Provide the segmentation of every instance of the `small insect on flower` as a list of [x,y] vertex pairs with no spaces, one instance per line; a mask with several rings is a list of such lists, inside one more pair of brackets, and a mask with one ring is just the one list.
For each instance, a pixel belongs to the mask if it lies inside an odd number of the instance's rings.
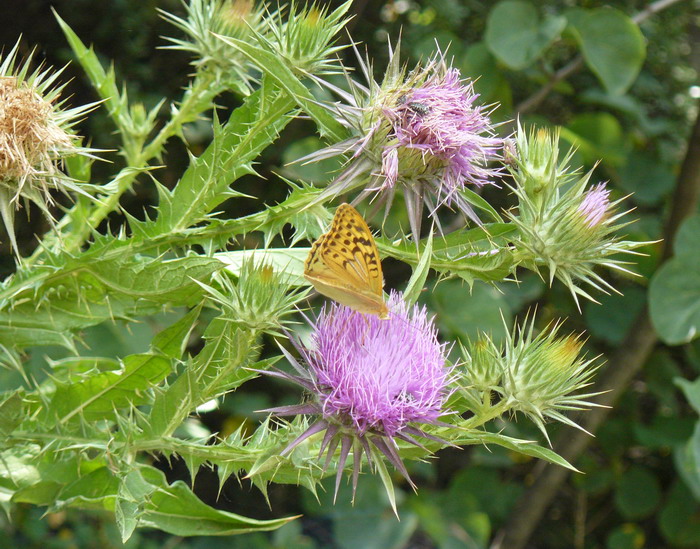
[[446,345],[438,341],[436,329],[425,308],[407,306],[399,293],[392,293],[388,300],[389,318],[383,321],[375,316],[364,316],[345,306],[334,303],[324,308],[312,326],[312,346],[306,347],[293,340],[302,357],[301,363],[284,351],[298,375],[272,370],[264,373],[298,383],[312,395],[311,401],[298,405],[275,408],[268,411],[281,416],[302,414],[317,415],[318,419],[282,451],[286,455],[314,434],[325,431],[319,450],[319,457],[326,453],[325,469],[329,466],[340,444],[340,453],[337,459],[336,494],[348,455],[353,452],[353,491],[356,486],[363,455],[374,470],[384,467],[384,457],[412,484],[398,452],[396,439],[421,447],[415,436],[446,442],[426,432],[415,424],[441,425],[437,418],[448,412],[442,409],[450,392],[452,368],[447,365]]
[[304,277],[311,282],[317,291],[361,313],[376,315],[383,319],[388,317],[388,309],[383,296],[383,278],[380,258],[373,236],[362,216],[350,204],[342,204],[336,211],[330,230],[319,238],[313,245],[305,263]]

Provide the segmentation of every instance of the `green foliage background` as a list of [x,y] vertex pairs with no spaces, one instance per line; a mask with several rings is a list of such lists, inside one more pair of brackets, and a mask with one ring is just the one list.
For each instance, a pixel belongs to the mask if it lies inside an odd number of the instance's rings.
[[[573,164],[591,168],[600,159],[595,178],[610,181],[617,195],[631,194],[637,220],[627,231],[641,241],[662,239],[697,107],[690,88],[697,85],[700,28],[691,15],[698,2],[683,1],[645,19],[638,28],[626,17],[639,13],[648,2],[562,2],[425,0],[416,2],[355,2],[350,31],[354,39],[365,43],[378,68],[385,64],[388,38],[403,37],[403,51],[413,62],[430,54],[437,44],[450,55],[464,76],[478,77],[476,88],[485,103],[500,103],[494,115],[506,124],[518,114],[524,124],[561,125],[563,139],[579,147]],[[439,285],[427,301],[446,337],[467,338],[477,329],[503,334],[499,308],[507,320],[536,305],[544,318],[568,317],[567,328],[589,334],[588,352],[615,357],[633,353],[628,336],[648,306],[660,341],[575,465],[586,474],[570,476],[537,525],[529,547],[578,548],[700,547],[700,382],[695,381],[700,373],[700,265],[697,252],[700,227],[697,215],[682,226],[671,259],[664,261],[661,245],[647,248],[637,267],[643,279],[614,278],[613,283],[624,295],[601,296],[601,305],[586,303],[580,316],[561,284],[548,288],[533,275],[525,274],[519,285],[501,285],[501,292],[477,283],[470,297],[454,279]],[[269,534],[259,533],[232,538],[179,538],[156,531],[136,530],[126,547],[380,548],[399,547],[486,547],[498,530],[514,523],[516,501],[526,493],[538,466],[498,447],[465,449],[441,451],[436,461],[413,468],[421,486],[417,495],[403,491],[400,523],[393,520],[381,485],[363,482],[354,508],[344,493],[332,507],[328,490],[317,502],[309,492],[291,485],[272,485],[269,494],[272,511],[256,488],[230,480],[219,494],[217,475],[203,467],[193,482],[196,495],[216,508],[265,520],[303,513],[305,517]],[[103,59],[113,60],[120,81],[126,81],[131,99],[152,108],[163,96],[176,98],[191,69],[186,54],[156,49],[172,30],[154,8],[182,14],[182,6],[174,0],[137,1],[56,0],[53,7],[84,42],[91,43]],[[121,547],[113,518],[69,509],[47,514],[29,504],[20,506],[0,534],[0,546],[49,547]],[[269,205],[285,199],[288,188],[276,174],[312,181],[326,177],[319,167],[284,167],[286,162],[318,147],[308,122],[298,119],[285,128],[275,148],[266,150],[257,168],[265,180],[248,176],[236,190],[256,195]],[[132,310],[127,303],[123,314],[151,315],[139,324],[104,323],[84,329],[86,347],[99,347],[101,356],[137,356],[154,362],[153,376],[159,376],[158,362],[181,351],[152,337],[178,317],[150,310]],[[22,32],[24,49],[36,44],[43,59],[57,67],[72,59],[72,53],[45,1],[9,2],[0,39],[7,50]],[[240,425],[260,421],[252,411],[284,401],[286,386],[251,382],[214,413],[202,413],[200,420],[212,430],[230,434]],[[122,201],[125,210],[138,219],[160,199],[146,175]],[[185,149],[173,140],[164,155],[159,181],[174,183],[189,163]],[[116,148],[111,123],[100,113],[88,119],[81,130],[97,148]],[[76,105],[96,100],[75,62],[65,72],[74,79],[67,87]],[[585,58],[566,80],[558,81],[543,101],[526,110],[526,102],[581,53]],[[48,230],[37,214],[19,228],[20,247],[29,254],[36,243],[34,236]],[[183,462],[163,459],[158,464],[170,483],[177,478],[193,483]],[[194,124],[188,137],[194,153],[200,154],[211,138],[205,126]],[[257,211],[254,204],[241,198],[227,201],[222,208],[232,218]],[[40,376],[46,355],[58,361],[63,350],[42,348],[31,356],[31,374]],[[539,436],[528,425],[504,422],[504,434],[535,439]],[[401,266],[386,260],[387,286],[394,287],[408,276]],[[489,189],[486,196],[495,207],[509,207],[511,198],[503,190]],[[83,325],[69,317],[56,319],[56,344],[63,329]],[[1,371],[0,390],[16,386],[12,372]],[[209,272],[210,264],[187,264],[189,276]],[[9,274],[14,262],[5,247],[2,268]],[[112,169],[98,162],[93,166],[96,178]],[[217,102],[225,107],[238,106],[234,98],[224,96]],[[114,214],[104,225],[118,227],[121,219]],[[352,53],[345,53],[344,63],[352,65]],[[182,289],[181,280],[172,280],[172,287]]]

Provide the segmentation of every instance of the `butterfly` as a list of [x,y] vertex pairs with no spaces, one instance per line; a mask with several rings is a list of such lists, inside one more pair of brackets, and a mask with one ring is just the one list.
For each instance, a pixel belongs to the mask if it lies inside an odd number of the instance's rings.
[[352,205],[345,203],[338,207],[329,230],[314,243],[304,265],[304,276],[314,287],[320,293],[363,314],[373,314],[387,319],[389,311],[383,296],[383,279],[381,263],[376,244],[367,223]]

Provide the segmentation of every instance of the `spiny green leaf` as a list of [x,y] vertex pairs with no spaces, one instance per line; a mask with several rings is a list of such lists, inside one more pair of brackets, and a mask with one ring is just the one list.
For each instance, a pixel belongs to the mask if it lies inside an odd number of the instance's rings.
[[158,218],[149,232],[151,236],[184,229],[199,222],[222,202],[234,194],[228,186],[243,175],[253,173],[251,163],[265,147],[269,146],[291,119],[289,115],[294,103],[278,91],[260,89],[246,99],[244,104],[236,109],[223,127],[215,123],[215,138],[202,155],[191,158],[191,163],[170,195],[166,197],[161,189],[161,201]]
[[154,527],[175,535],[185,536],[196,535],[231,535],[276,529],[298,517],[289,517],[271,520],[256,520],[232,513],[215,509],[205,504],[180,480],[169,486],[163,473],[153,468],[142,468],[143,475],[146,480],[157,488],[146,504],[139,520],[139,526]]

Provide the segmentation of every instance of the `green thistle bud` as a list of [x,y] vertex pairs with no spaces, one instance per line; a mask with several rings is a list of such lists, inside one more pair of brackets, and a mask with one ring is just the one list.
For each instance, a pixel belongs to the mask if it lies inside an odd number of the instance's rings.
[[185,5],[187,16],[182,18],[162,10],[160,12],[164,19],[172,24],[185,34],[186,38],[165,37],[172,44],[166,48],[191,52],[195,58],[191,63],[201,72],[209,74],[219,86],[233,90],[242,95],[248,95],[251,91],[251,65],[242,53],[216,36],[227,37],[250,41],[257,32],[263,32],[264,4],[256,8],[253,0],[191,0]]
[[301,9],[292,1],[285,19],[281,10],[276,11],[265,20],[266,39],[260,41],[260,45],[284,59],[288,67],[304,76],[342,73],[344,69],[337,63],[337,53],[347,46],[334,45],[337,35],[349,20],[344,17],[353,2],[347,1],[330,13],[328,6],[319,7],[315,4]]
[[534,318],[528,325],[527,321],[506,340],[502,356],[504,374],[499,392],[512,410],[526,414],[548,438],[544,424],[547,418],[552,419],[579,428],[581,428],[561,412],[569,410],[581,410],[597,405],[586,400],[600,393],[578,393],[591,384],[591,379],[598,366],[594,364],[595,360],[587,360],[580,354],[583,344],[579,336],[573,335],[558,337],[560,324],[556,323],[549,326],[537,336],[533,336]]
[[501,352],[488,335],[482,334],[480,338],[466,346],[461,346],[464,366],[466,374],[465,379],[469,386],[481,392],[496,390],[500,385],[503,374],[503,366],[500,359]]
[[18,42],[4,59],[0,59],[0,212],[14,252],[18,252],[14,231],[14,212],[21,207],[21,202],[34,202],[48,218],[52,219],[48,208],[53,202],[51,191],[57,190],[66,194],[70,191],[86,193],[61,170],[63,159],[76,154],[90,155],[94,150],[80,146],[80,137],[72,133],[72,128],[83,115],[94,108],[95,103],[70,109],[64,109],[64,101],[59,100],[64,85],[54,85],[62,70],[54,71],[40,67],[30,74],[29,69],[33,53],[22,66],[17,65]]
[[271,266],[249,256],[238,266],[229,265],[228,270],[238,276],[236,283],[228,276],[217,276],[215,280],[219,284],[220,290],[200,283],[214,302],[218,304],[230,319],[248,328],[258,331],[263,331],[280,336],[279,328],[288,322],[286,317],[295,311],[295,305],[307,296],[309,289],[293,290],[286,275],[277,271]]
[[611,257],[617,254],[634,254],[633,250],[648,243],[622,240],[614,234],[628,223],[615,224],[625,213],[616,213],[616,207],[623,199],[611,202],[604,184],[591,187],[589,183],[592,172],[582,175],[568,166],[573,149],[559,162],[558,132],[540,130],[527,135],[519,126],[517,137],[517,153],[512,159],[510,170],[515,182],[511,187],[519,201],[517,213],[509,212],[509,217],[519,230],[519,237],[515,239],[516,257],[522,265],[539,273],[542,268],[548,269],[550,285],[556,277],[568,287],[578,306],[578,295],[596,301],[578,284],[585,283],[601,291],[615,290],[610,284],[593,271],[597,265],[601,265],[631,274],[624,266],[626,262]]

